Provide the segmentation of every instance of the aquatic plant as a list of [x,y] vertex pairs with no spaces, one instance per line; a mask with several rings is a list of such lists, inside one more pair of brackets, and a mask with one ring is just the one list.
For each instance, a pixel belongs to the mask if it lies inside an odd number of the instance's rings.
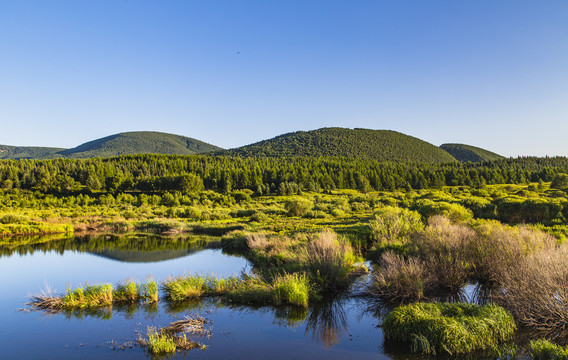
[[209,338],[211,335],[211,322],[197,314],[194,314],[184,317],[184,319],[172,322],[168,326],[158,329],[154,327],[148,327],[147,334],[148,339],[139,338],[138,341],[142,346],[146,347],[151,354],[158,355],[169,354],[179,350],[188,350],[196,348],[204,348],[204,345],[199,344],[197,341],[203,338]]
[[202,297],[206,295],[206,281],[205,277],[194,275],[188,275],[169,279],[162,283],[162,287],[166,294],[167,298],[173,301],[177,301]]
[[516,326],[512,316],[504,309],[495,305],[480,305],[461,303],[416,303],[397,307],[383,319],[383,330],[386,339],[408,342],[413,352],[420,352],[429,354],[446,353],[451,354],[466,353],[478,350],[495,350],[502,343],[511,340],[516,330]]
[[133,281],[126,281],[126,282],[118,284],[116,288],[113,292],[113,297],[114,301],[123,302],[134,302],[138,301],[141,297],[140,292],[139,294],[140,285]]
[[93,307],[110,305],[113,301],[113,289],[111,284],[91,285],[85,283],[85,287],[79,287],[73,290],[67,289],[66,294],[61,298],[65,307]]

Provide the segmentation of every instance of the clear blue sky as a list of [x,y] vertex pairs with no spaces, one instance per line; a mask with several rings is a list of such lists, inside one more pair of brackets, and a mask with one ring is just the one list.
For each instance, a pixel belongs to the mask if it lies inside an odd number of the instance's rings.
[[93,139],[124,131],[143,130],[164,131],[192,137],[229,149],[292,131],[332,126],[396,130],[439,145],[446,142],[458,142],[483,147],[507,156],[530,155],[568,155],[568,1],[476,0],[465,1],[407,0],[375,1],[352,0],[204,1],[132,0],[58,1],[4,0],[0,2],[0,144],[72,147]]

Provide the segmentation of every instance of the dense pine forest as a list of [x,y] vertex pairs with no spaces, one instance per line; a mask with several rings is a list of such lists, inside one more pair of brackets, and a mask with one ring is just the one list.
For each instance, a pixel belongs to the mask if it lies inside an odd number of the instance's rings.
[[0,160],[0,188],[4,190],[16,189],[29,190],[58,194],[86,193],[99,191],[116,192],[153,192],[176,191],[187,193],[208,189],[226,191],[237,189],[249,189],[259,194],[280,193],[301,190],[357,189],[363,192],[378,190],[438,188],[444,186],[464,185],[476,187],[493,184],[523,184],[540,181],[549,182],[558,173],[568,173],[568,159],[564,157],[505,159],[493,162],[471,163],[420,164],[416,163],[385,163],[368,159],[298,157],[264,158],[249,158],[214,156],[133,155],[112,158],[75,160],[68,159],[38,160]]

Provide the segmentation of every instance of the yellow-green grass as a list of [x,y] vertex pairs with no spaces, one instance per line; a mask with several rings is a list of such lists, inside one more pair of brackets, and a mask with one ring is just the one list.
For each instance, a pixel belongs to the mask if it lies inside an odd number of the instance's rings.
[[568,360],[568,347],[564,346],[560,346],[553,343],[545,339],[539,339],[530,342],[530,353],[532,357],[536,360]]
[[512,339],[516,330],[516,326],[512,316],[504,309],[495,305],[480,305],[461,303],[416,303],[397,307],[383,319],[383,331],[386,339],[406,342],[410,344],[411,351],[430,354],[445,353],[452,354],[467,353],[480,350],[497,350],[500,345]]
[[113,289],[111,284],[91,285],[87,284],[83,287],[79,287],[73,290],[68,289],[66,293],[62,298],[63,306],[67,308],[82,307],[94,307],[111,305],[113,301]]

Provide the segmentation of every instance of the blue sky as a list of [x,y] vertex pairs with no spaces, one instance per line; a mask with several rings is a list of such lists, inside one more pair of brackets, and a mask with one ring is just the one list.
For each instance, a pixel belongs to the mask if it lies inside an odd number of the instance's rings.
[[446,142],[458,142],[483,147],[507,156],[530,155],[568,155],[568,1],[476,0],[467,1],[405,0],[380,1],[346,0],[173,1],[143,0],[51,1],[7,0],[0,3],[0,144],[72,147],[93,139],[124,131],[142,130],[163,131],[192,137],[226,148],[241,146],[287,132],[333,126],[396,130],[439,145]]

